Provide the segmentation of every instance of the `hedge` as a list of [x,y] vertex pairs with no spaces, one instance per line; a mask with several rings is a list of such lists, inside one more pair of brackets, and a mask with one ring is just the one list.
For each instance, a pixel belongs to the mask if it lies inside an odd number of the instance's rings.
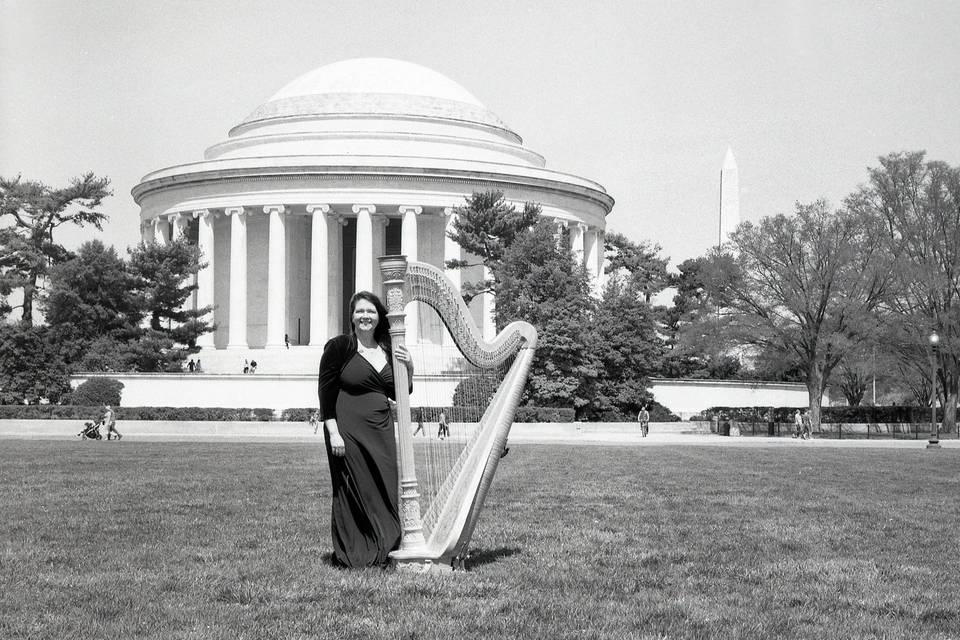
[[[274,419],[274,411],[268,408],[212,408],[190,407],[115,407],[116,420],[132,420],[207,421],[270,421]],[[0,419],[58,419],[97,420],[103,413],[103,406],[59,405],[0,405]]]
[[[838,406],[821,408],[821,424],[875,424],[879,423],[910,424],[929,422],[931,415],[930,407],[904,406]],[[728,419],[740,422],[767,422],[767,411],[773,409],[774,422],[793,422],[795,410],[806,411],[807,407],[712,407],[690,418],[691,421],[710,421],[714,415],[722,414]],[[943,408],[939,407],[937,411],[938,421],[943,420]]]
[[[116,420],[214,421],[273,421],[277,419],[273,410],[268,408],[214,408],[191,407],[115,407]],[[58,419],[91,420],[99,419],[103,412],[103,406],[57,405],[0,405],[0,419]],[[515,418],[515,422],[574,422],[574,409],[543,407],[519,407]],[[422,420],[429,422],[438,422],[440,411],[445,412],[449,422],[476,422],[482,414],[481,407],[422,407]],[[290,408],[282,411],[279,420],[290,422],[307,422],[317,408]],[[413,407],[413,421],[417,420],[417,407]]]

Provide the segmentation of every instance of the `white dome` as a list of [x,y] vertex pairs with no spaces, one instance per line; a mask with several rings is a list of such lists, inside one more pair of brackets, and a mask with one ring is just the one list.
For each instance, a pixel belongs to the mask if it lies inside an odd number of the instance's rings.
[[483,104],[462,86],[443,75],[423,66],[408,62],[384,58],[361,58],[337,62],[321,67],[302,75],[289,83],[274,94],[269,101],[273,101],[300,96],[335,93],[392,94],[401,94],[434,98],[461,102],[484,108]]
[[462,86],[439,73],[417,64],[385,58],[359,58],[329,64],[304,74],[287,84],[251,113],[239,126],[256,125],[292,119],[317,118],[397,117],[465,122],[499,129],[517,137],[498,117]]

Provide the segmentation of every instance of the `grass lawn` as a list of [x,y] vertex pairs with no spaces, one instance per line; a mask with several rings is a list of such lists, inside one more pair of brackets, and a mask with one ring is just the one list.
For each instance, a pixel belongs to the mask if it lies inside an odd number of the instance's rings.
[[960,638],[960,535],[960,450],[700,447],[627,447],[514,445],[501,465],[475,537],[472,567],[467,573],[429,576],[335,569],[329,562],[328,476],[320,444],[189,443],[136,442],[129,438],[119,442],[0,441],[0,638],[538,638]]

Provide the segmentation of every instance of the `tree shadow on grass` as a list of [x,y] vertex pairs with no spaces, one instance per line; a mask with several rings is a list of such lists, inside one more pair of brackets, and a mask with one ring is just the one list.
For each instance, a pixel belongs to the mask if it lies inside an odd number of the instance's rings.
[[470,551],[466,564],[466,568],[468,569],[496,562],[501,559],[509,557],[513,555],[521,553],[521,549],[514,547],[500,547],[492,549],[477,549]]

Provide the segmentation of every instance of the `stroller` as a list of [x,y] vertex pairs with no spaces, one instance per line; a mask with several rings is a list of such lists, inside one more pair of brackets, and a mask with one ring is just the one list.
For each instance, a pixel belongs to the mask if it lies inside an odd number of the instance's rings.
[[84,423],[84,429],[76,436],[86,439],[103,440],[99,430],[100,426],[100,422],[91,422],[89,421]]

